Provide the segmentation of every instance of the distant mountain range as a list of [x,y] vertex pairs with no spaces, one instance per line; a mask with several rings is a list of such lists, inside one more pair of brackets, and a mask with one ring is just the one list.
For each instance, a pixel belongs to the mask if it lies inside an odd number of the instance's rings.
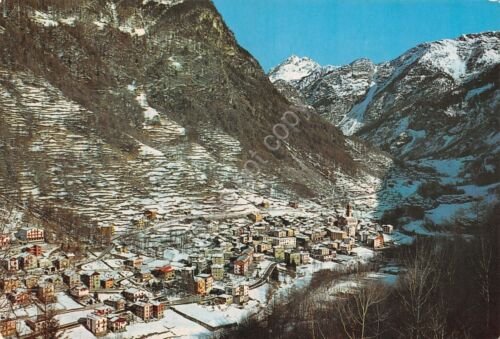
[[497,182],[500,175],[500,32],[464,35],[454,40],[444,40],[418,45],[392,61],[376,64],[367,59],[361,59],[344,66],[321,66],[308,58],[291,57],[272,70],[269,75],[270,79],[290,101],[307,104],[315,108],[319,114],[337,126],[347,135],[355,135],[403,160],[436,159],[464,159],[463,176],[484,183]]

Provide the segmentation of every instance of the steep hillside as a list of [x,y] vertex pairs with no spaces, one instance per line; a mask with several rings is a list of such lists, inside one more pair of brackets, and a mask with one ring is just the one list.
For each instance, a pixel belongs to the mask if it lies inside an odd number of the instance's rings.
[[[391,162],[387,156],[345,139],[340,131],[317,115],[304,108],[291,108],[289,103],[272,85],[254,58],[240,47],[211,2],[207,0],[103,1],[30,0],[16,3],[7,2],[5,15],[0,17],[0,190],[3,195],[41,207],[54,205],[85,214],[102,223],[126,224],[146,208],[158,208],[162,214],[205,213],[252,209],[251,196],[270,195],[285,201],[298,196],[319,196],[335,189],[339,197],[375,194]],[[280,135],[286,140],[268,139],[271,149],[265,145],[266,135]],[[358,160],[364,152],[373,163]]]
[[[45,1],[45,6],[36,1],[21,4],[21,18],[16,17],[17,8],[13,7],[4,24],[5,32],[2,36],[2,63],[12,69],[29,70],[47,80],[69,98],[93,110],[102,111],[104,107],[108,112],[99,112],[95,127],[101,129],[105,138],[128,125],[139,129],[144,119],[137,103],[127,92],[127,87],[132,85],[145,90],[152,105],[161,106],[173,119],[191,126],[203,122],[214,123],[253,147],[262,147],[262,138],[272,131],[272,127],[288,108],[287,102],[271,86],[256,61],[245,51],[239,47],[210,1],[145,1],[142,5],[134,2],[99,2],[82,0],[79,4],[65,5],[59,1]],[[314,139],[303,149],[323,153],[349,166],[349,159],[341,154],[328,154],[328,150],[314,148],[321,142],[343,145],[342,135],[316,118],[303,132],[308,136],[300,140]],[[250,119],[255,131],[247,134]],[[17,48],[20,40],[25,48]],[[326,134],[318,132],[329,128]]]

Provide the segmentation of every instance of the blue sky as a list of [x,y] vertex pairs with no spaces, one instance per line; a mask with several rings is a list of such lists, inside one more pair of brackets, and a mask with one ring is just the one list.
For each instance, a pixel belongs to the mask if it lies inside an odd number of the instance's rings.
[[367,57],[377,62],[393,59],[410,48],[422,42],[455,37],[465,33],[473,33],[492,30],[500,30],[500,0],[312,0],[213,0],[226,22],[233,31],[241,45],[252,53],[259,61],[266,71],[291,55],[308,56],[322,64],[339,65],[349,63],[360,57]]

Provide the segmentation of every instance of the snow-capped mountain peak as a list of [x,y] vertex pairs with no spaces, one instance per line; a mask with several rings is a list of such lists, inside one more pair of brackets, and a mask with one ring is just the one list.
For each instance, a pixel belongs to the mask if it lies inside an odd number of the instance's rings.
[[286,82],[298,81],[310,75],[321,68],[319,64],[311,59],[306,57],[300,57],[293,55],[278,66],[274,68],[270,71],[269,78],[273,83],[279,80],[288,81]]
[[[394,156],[410,158],[427,157],[467,156],[473,153],[479,164],[482,160],[498,157],[499,146],[494,142],[471,142],[471,140],[483,140],[485,135],[498,135],[497,118],[500,101],[500,80],[498,76],[500,68],[500,31],[463,35],[455,39],[446,39],[421,44],[409,50],[393,60],[377,64],[363,58],[326,72],[324,68],[303,78],[298,82],[274,83],[286,95],[291,93],[336,125],[347,135],[355,134],[369,142],[391,152]],[[480,177],[479,172],[475,170],[474,175]]]

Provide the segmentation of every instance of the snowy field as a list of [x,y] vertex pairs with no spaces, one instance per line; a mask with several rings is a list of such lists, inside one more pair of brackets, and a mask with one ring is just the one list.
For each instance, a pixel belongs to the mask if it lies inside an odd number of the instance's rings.
[[58,294],[57,292],[57,309],[60,310],[70,310],[82,308],[82,305],[73,300],[70,296],[63,292],[59,292]]
[[257,300],[250,300],[245,307],[240,307],[236,305],[226,305],[204,306],[197,304],[192,304],[180,305],[172,307],[178,312],[195,319],[213,328],[229,326],[238,324],[244,319],[258,311],[260,304]]
[[56,316],[57,321],[58,320],[60,325],[64,325],[78,322],[80,318],[85,318],[95,310],[82,310],[84,311],[79,311],[68,313],[60,314]]
[[[200,325],[185,318],[171,310],[166,310],[163,319],[146,323],[141,321],[130,324],[125,333],[110,333],[103,338],[107,339],[130,338],[143,338],[146,336],[149,338],[207,338],[211,336],[211,332]],[[63,336],[72,339],[92,339],[96,337],[82,325],[63,331]],[[57,316],[61,324],[66,324],[74,322],[92,312],[90,311],[80,311]]]

